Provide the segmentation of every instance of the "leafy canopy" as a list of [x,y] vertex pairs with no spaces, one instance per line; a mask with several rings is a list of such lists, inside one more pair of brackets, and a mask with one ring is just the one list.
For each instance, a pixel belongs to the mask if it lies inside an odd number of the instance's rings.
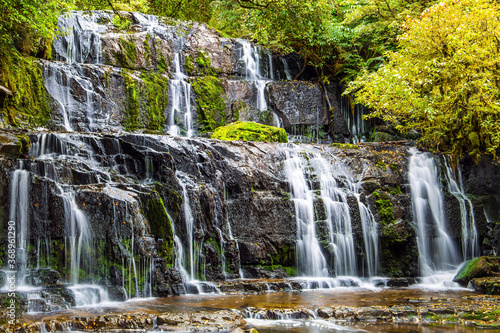
[[500,142],[500,6],[496,1],[483,0],[447,0],[433,6],[423,12],[419,18],[407,20],[404,27],[406,31],[399,39],[400,51],[388,53],[389,62],[374,73],[366,73],[351,84],[347,93],[356,91],[356,102],[361,103],[373,109],[370,117],[378,117],[395,125],[397,129],[405,132],[414,129],[422,133],[421,144],[433,150],[451,152],[456,158],[468,153],[477,161],[483,153],[490,154],[495,158]]

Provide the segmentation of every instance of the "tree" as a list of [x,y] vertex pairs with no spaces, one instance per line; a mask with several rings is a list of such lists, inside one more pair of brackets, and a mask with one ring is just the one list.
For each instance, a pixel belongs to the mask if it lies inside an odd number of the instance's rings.
[[390,123],[403,132],[415,129],[421,133],[420,143],[425,147],[438,151],[451,152],[456,159],[466,153],[478,161],[482,154],[489,154],[496,158],[496,152],[500,144],[500,7],[496,1],[482,0],[447,0],[431,7],[423,12],[419,18],[406,20],[404,27],[405,33],[399,37],[399,51],[388,53],[389,62],[374,73],[366,73],[351,84],[346,93],[356,92],[356,101],[375,110],[368,117],[378,117]]

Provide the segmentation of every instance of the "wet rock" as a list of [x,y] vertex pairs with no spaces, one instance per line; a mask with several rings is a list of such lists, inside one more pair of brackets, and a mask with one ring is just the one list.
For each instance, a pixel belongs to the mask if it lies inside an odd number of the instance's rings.
[[307,82],[293,81],[295,82],[273,82],[268,85],[269,101],[269,105],[272,109],[282,120],[285,127],[287,128],[298,125],[308,125],[320,127],[328,125],[328,116],[327,107],[319,84]]
[[495,277],[490,277],[476,278],[472,279],[471,282],[472,287],[477,291],[488,294],[496,295],[500,295],[500,276],[493,276]]
[[465,264],[463,266],[454,278],[453,281],[458,283],[463,286],[467,286],[470,281],[475,278],[479,278],[492,276],[500,276],[500,257],[487,257],[483,256],[469,261]]
[[408,287],[409,285],[409,283],[407,279],[405,278],[391,278],[393,279],[389,279],[386,284],[389,287]]

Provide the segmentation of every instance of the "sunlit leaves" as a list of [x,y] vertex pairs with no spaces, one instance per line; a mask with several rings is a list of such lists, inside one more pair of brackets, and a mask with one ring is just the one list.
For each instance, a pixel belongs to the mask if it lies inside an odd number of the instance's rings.
[[372,116],[381,118],[394,124],[398,129],[405,131],[416,129],[422,133],[421,143],[432,149],[451,152],[457,157],[466,153],[478,160],[483,153],[494,155],[500,144],[500,7],[499,3],[483,0],[458,0],[442,2],[424,11],[419,18],[406,20],[404,27],[407,31],[399,37],[400,51],[389,54],[389,63],[373,74],[366,74],[351,84],[350,91],[357,91],[357,101],[373,108]]

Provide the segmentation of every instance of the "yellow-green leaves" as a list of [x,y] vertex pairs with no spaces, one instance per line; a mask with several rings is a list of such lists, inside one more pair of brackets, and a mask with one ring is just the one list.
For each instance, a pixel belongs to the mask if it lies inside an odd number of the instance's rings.
[[441,2],[427,9],[417,19],[408,19],[404,25],[405,33],[399,37],[400,51],[388,54],[389,62],[375,73],[364,75],[351,84],[349,92],[357,91],[355,100],[374,109],[370,117],[379,117],[394,124],[397,128],[403,131],[414,129],[422,133],[421,143],[431,149],[450,152],[458,157],[469,153],[477,162],[482,154],[490,154],[496,157],[495,153],[500,144],[500,5],[496,2],[484,0],[457,0]]

